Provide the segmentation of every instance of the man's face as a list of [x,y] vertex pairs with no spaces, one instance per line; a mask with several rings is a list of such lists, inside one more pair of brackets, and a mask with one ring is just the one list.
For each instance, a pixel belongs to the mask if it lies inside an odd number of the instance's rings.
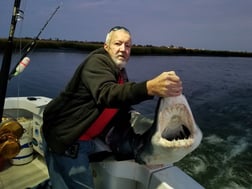
[[104,47],[118,67],[121,68],[125,67],[125,66],[128,61],[130,56],[131,46],[131,37],[129,33],[123,30],[115,30],[117,31],[112,31],[110,41],[107,43],[105,43]]

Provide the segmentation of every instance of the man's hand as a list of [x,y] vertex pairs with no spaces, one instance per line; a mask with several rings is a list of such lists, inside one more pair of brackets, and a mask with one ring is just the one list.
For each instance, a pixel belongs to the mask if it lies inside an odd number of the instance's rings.
[[182,86],[182,82],[179,77],[178,77],[174,71],[170,71],[168,72],[164,72],[158,76],[151,80],[147,81],[147,90],[149,95],[153,96],[166,97],[173,96],[177,96],[181,94],[183,89]]

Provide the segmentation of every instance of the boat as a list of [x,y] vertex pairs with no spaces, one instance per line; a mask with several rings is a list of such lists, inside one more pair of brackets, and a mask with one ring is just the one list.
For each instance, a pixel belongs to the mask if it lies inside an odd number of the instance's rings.
[[[20,138],[19,137],[20,150],[13,158],[6,160],[0,157],[0,189],[20,189],[31,188],[48,180],[49,176],[44,158],[41,128],[43,121],[43,112],[45,107],[52,99],[47,97],[41,96],[11,97],[4,97],[3,111],[1,117],[6,119],[14,120],[22,126],[24,132]],[[136,163],[133,159],[129,160],[118,161],[113,158],[113,156],[109,156],[100,161],[91,162],[91,166],[93,174],[95,186],[96,189],[180,189],[190,188],[195,189],[201,189],[205,188],[202,186],[178,167],[174,166],[172,163],[168,164],[156,164],[152,165]],[[96,142],[102,151],[108,147],[98,140]],[[21,0],[15,0],[14,7],[14,11],[19,5]],[[3,77],[3,72],[7,70],[1,69],[1,80]],[[4,59],[8,64],[8,61],[11,57]],[[8,56],[12,56],[10,52]]]
[[[23,152],[19,157],[14,160],[12,158],[12,164],[10,164],[0,172],[0,183],[2,184],[1,188],[6,189],[10,188],[15,189],[20,189],[33,186],[49,178],[46,166],[43,157],[43,148],[41,134],[41,130],[43,111],[48,102],[50,102],[51,98],[40,96],[33,97],[7,97],[5,100],[4,111],[4,115],[8,115],[10,117],[14,117],[18,120],[21,118],[26,121],[21,122],[27,131],[29,126],[31,123],[32,130],[30,138],[32,141],[32,149],[33,153],[31,158],[30,156],[30,152]],[[95,162],[91,163],[94,177],[94,181],[97,189],[146,189],[183,189],[187,188],[198,189],[204,188],[192,178],[177,167],[172,164],[164,165],[165,164],[149,165],[142,165],[137,163],[133,160],[117,161],[110,157],[100,162]],[[21,149],[21,152],[26,149]],[[20,141],[25,140],[21,138]],[[16,117],[17,114],[19,118]]]

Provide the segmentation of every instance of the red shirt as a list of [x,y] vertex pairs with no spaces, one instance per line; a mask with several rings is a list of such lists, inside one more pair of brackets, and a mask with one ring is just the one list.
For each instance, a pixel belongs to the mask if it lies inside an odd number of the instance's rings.
[[[101,114],[99,116],[87,130],[80,136],[79,140],[90,140],[94,137],[100,134],[106,126],[112,119],[115,116],[119,109],[113,108],[105,108]],[[123,73],[120,73],[118,80],[118,83],[121,84],[124,82]]]

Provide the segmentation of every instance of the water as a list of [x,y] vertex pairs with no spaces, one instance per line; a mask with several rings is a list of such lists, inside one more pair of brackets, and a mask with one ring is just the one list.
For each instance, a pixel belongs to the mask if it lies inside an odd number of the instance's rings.
[[[133,56],[131,59],[127,69],[130,80],[137,81],[147,80],[155,76],[164,71],[174,70],[181,78],[183,82],[184,93],[188,100],[197,123],[201,129],[204,135],[203,141],[197,150],[176,164],[179,167],[208,189],[252,188],[252,79],[252,58],[212,57],[152,56]],[[86,57],[87,53],[59,52],[35,52],[30,56],[31,62],[27,69],[19,76],[10,80],[7,92],[7,96],[33,96],[38,95],[42,96],[55,97],[64,87],[76,68],[82,61]],[[138,110],[149,117],[153,117],[157,99],[156,97],[154,100],[145,102],[135,107]],[[17,59],[17,55],[13,57],[13,65]]]

